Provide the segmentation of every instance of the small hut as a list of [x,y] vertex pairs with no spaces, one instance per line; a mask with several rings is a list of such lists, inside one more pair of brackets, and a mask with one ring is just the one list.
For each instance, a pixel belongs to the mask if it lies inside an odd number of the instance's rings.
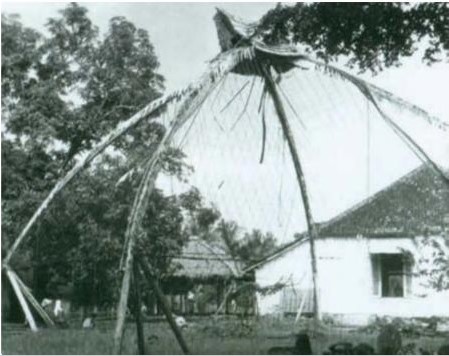
[[[225,300],[225,297],[231,286],[236,285],[241,281],[240,272],[243,268],[242,262],[229,254],[224,246],[216,242],[207,242],[197,237],[191,237],[184,247],[179,255],[175,256],[172,261],[172,267],[174,272],[162,280],[162,286],[174,313],[184,315],[188,315],[197,314],[202,315],[215,313],[219,309],[223,312],[229,312],[230,300],[222,306]],[[157,313],[157,306],[153,306],[153,311]]]

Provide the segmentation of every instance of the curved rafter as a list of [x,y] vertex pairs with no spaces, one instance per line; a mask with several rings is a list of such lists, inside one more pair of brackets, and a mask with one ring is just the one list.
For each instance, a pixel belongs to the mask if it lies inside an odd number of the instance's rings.
[[408,108],[414,112],[419,114],[419,116],[424,118],[427,122],[441,130],[449,132],[449,124],[438,119],[430,115],[424,110],[388,92],[333,66],[317,61],[307,57],[303,57],[302,59],[319,66],[332,73],[339,75],[342,79],[347,80],[352,83],[373,106],[390,127],[423,163],[428,163],[445,181],[449,183],[449,175],[435,162],[434,162],[420,145],[413,140],[399,125],[395,123],[393,119],[382,110],[376,98],[384,99],[400,107]]
[[159,110],[163,110],[169,103],[180,101],[190,97],[194,98],[198,93],[209,90],[211,86],[243,60],[246,60],[253,57],[253,50],[246,48],[236,48],[236,49],[225,52],[215,58],[210,64],[209,70],[197,81],[181,90],[175,91],[151,102],[144,108],[127,120],[119,123],[115,129],[101,139],[100,143],[88,152],[86,156],[79,161],[55,186],[33,215],[12,245],[3,261],[3,265],[8,265],[14,253],[27,236],[33,226],[57,195],[61,191],[102,152],[130,129],[146,118],[152,115],[151,119],[155,118],[155,113]]

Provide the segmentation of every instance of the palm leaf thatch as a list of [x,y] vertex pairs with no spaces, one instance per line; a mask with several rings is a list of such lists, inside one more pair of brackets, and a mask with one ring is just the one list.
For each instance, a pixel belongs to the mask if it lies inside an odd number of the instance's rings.
[[183,248],[180,254],[172,259],[172,263],[174,270],[172,276],[203,280],[213,278],[222,278],[239,277],[243,265],[241,261],[237,260],[227,252],[225,248],[216,243],[209,243],[193,236]]

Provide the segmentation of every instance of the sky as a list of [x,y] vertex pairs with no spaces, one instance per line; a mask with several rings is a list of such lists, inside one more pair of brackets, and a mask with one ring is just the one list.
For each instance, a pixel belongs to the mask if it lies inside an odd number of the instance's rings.
[[[161,64],[160,70],[167,80],[167,90],[175,89],[185,85],[200,75],[207,61],[215,56],[219,50],[213,18],[217,6],[250,21],[256,21],[276,3],[218,3],[101,3],[89,2],[82,5],[88,8],[90,17],[103,33],[107,30],[109,19],[115,16],[124,16],[140,27],[148,30]],[[403,60],[403,65],[399,68],[391,68],[374,77],[369,73],[364,73],[362,77],[415,103],[434,114],[444,118],[449,118],[449,106],[446,99],[449,91],[449,72],[447,63],[438,64],[428,67],[421,62],[419,57]],[[2,2],[2,12],[16,13],[20,14],[25,25],[44,31],[47,17],[56,16],[58,10],[64,7],[65,3],[50,3]]]
[[[363,97],[349,87],[316,73],[298,73],[299,80],[287,77],[282,84],[291,97],[294,106],[300,109],[302,119],[310,122],[306,136],[298,122],[292,124],[307,174],[313,211],[317,221],[327,220],[389,184],[418,165],[417,160],[391,132],[378,120],[372,123],[370,166],[367,166],[366,123],[357,118],[375,117],[375,113],[368,113]],[[297,185],[272,110],[267,114],[268,134],[265,163],[259,165],[261,126],[255,120],[259,97],[251,99],[246,120],[239,124],[239,129],[234,131],[229,123],[240,113],[237,105],[221,116],[217,107],[204,109],[189,130],[189,138],[183,147],[195,169],[190,183],[200,187],[200,191],[217,206],[225,218],[236,221],[247,229],[257,228],[273,232],[283,243],[292,238],[293,233],[305,230],[305,222]],[[213,17],[217,6],[250,21],[256,21],[275,3],[84,3],[92,20],[104,34],[111,16],[124,16],[148,32],[161,64],[160,73],[165,76],[167,91],[179,88],[200,76],[205,69],[207,61],[215,57],[219,49]],[[439,63],[430,67],[422,63],[418,55],[404,60],[401,67],[387,69],[375,76],[365,72],[361,77],[410,101],[444,120],[449,122],[449,63]],[[2,12],[19,13],[24,24],[44,32],[47,18],[55,15],[65,5],[61,3],[15,3],[2,3]],[[218,106],[224,105],[238,88],[243,79],[234,77],[234,85],[227,84],[219,95]],[[169,179],[159,183],[171,192],[177,193],[188,188]],[[332,130],[326,129],[329,116],[341,120]],[[221,121],[228,135],[210,118],[211,113]],[[442,141],[446,139],[428,132],[427,145],[435,137]],[[405,114],[391,110],[402,121]]]
[[[175,89],[185,85],[200,75],[205,63],[219,52],[219,48],[213,18],[216,7],[222,7],[227,10],[251,21],[257,20],[269,9],[274,6],[274,3],[157,3],[99,3],[89,2],[82,5],[88,8],[90,17],[103,33],[107,30],[109,19],[115,16],[123,16],[130,20],[137,26],[147,30],[154,45],[161,64],[160,72],[167,78],[167,89]],[[47,18],[51,16],[56,16],[58,10],[64,7],[64,3],[37,3],[5,2],[2,5],[2,12],[17,13],[21,15],[23,23],[31,27],[44,31]]]

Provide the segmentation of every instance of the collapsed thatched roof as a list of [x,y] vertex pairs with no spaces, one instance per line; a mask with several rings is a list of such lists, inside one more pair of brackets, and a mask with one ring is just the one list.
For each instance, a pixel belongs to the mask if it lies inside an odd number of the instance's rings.
[[250,24],[229,13],[222,9],[217,8],[217,11],[214,20],[216,25],[219,42],[221,49],[225,51],[235,47],[237,45],[247,44],[251,37],[255,35],[258,23],[254,23]]
[[192,279],[207,279],[217,277],[222,278],[237,277],[243,266],[242,262],[234,258],[228,253],[224,247],[217,243],[208,243],[196,237],[192,237],[183,248],[181,254],[173,258],[172,263],[176,271],[171,276],[180,277],[184,277]]

